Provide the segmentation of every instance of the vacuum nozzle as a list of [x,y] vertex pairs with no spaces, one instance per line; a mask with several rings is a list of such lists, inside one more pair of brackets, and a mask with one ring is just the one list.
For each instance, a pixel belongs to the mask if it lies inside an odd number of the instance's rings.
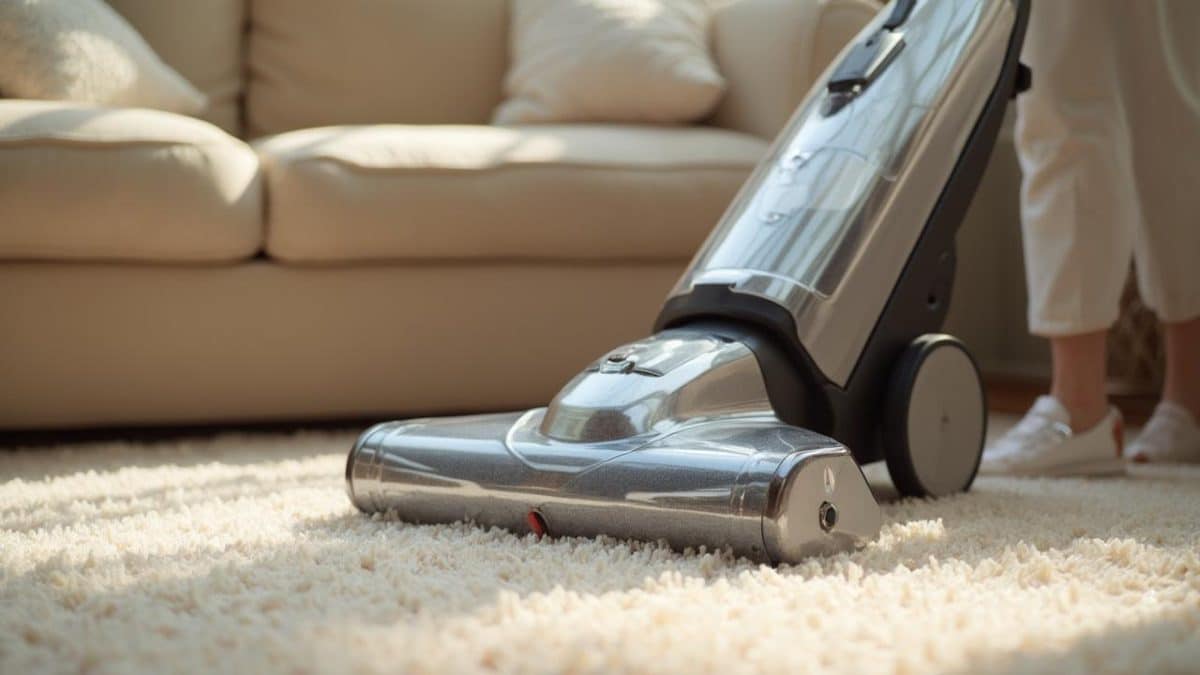
[[781,422],[771,411],[754,356],[744,345],[697,332],[675,329],[621,349],[637,367],[608,367],[606,356],[572,380],[550,407],[516,413],[416,420],[378,425],[363,433],[349,455],[346,473],[351,500],[366,512],[394,510],[408,521],[430,523],[464,521],[549,536],[597,536],[667,541],[673,548],[725,547],[754,560],[791,563],[810,555],[854,548],[877,536],[881,513],[858,466],[846,448],[828,437]]

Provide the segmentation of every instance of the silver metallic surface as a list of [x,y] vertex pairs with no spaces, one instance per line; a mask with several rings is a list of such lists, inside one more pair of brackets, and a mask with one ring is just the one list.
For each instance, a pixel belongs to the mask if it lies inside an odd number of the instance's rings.
[[[538,530],[528,519],[536,512],[550,535],[664,539],[675,547],[725,547],[756,560],[792,563],[806,556],[858,547],[877,535],[882,517],[861,471],[845,447],[824,436],[780,422],[771,410],[753,354],[739,343],[687,331],[670,331],[612,352],[569,383],[551,407],[516,413],[394,422],[375,426],[362,435],[347,460],[347,487],[354,505],[367,512],[394,510],[404,519],[415,522],[471,521],[521,532]],[[836,507],[836,523],[827,529],[822,526],[822,504]]]
[[[890,54],[885,73],[850,96],[828,92],[824,86],[837,61],[820,80],[731,205],[674,290],[671,297],[687,294],[697,285],[729,285],[737,292],[760,296],[786,309],[793,317],[800,342],[829,381],[844,386],[999,76],[1016,14],[1010,0],[919,0],[907,21],[897,29],[905,47]],[[889,12],[885,11],[854,40],[860,43],[878,32]]]
[[980,444],[986,432],[986,420],[984,396],[977,369],[966,352],[957,347],[948,345],[934,349],[925,357],[912,384],[906,421],[907,443],[918,480],[935,497],[962,491],[974,477],[979,459]]
[[706,334],[677,330],[659,334],[614,350],[571,380],[551,402],[541,426],[543,435],[559,441],[590,442],[606,441],[668,430],[684,420],[722,415],[737,415],[756,412],[770,413],[771,409],[758,364],[752,352],[743,344]]

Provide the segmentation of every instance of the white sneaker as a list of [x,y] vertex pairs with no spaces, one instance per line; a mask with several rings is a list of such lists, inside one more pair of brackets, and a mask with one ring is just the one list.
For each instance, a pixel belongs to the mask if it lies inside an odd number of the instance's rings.
[[1200,462],[1200,425],[1192,414],[1185,408],[1172,402],[1163,400],[1157,405],[1152,416],[1143,430],[1128,448],[1127,456],[1135,462],[1159,462],[1192,463]]
[[982,459],[979,472],[983,474],[1029,476],[1090,476],[1123,474],[1126,466],[1121,458],[1123,425],[1121,416],[1117,408],[1111,408],[1106,416],[1090,430],[1076,433],[1071,430],[1069,412],[1053,396],[1041,396],[1020,422],[987,448]]

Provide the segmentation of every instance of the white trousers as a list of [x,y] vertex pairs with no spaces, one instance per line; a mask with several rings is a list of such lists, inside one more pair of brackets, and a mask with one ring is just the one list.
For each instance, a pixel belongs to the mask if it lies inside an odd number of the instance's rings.
[[1018,98],[1016,145],[1023,173],[1022,214],[1031,332],[1045,336],[1071,335],[1107,329],[1118,318],[1119,301],[1132,255],[1143,300],[1163,321],[1176,322],[1200,316],[1200,108],[1200,0],[1035,0],[1022,59],[1033,69],[1033,87]]

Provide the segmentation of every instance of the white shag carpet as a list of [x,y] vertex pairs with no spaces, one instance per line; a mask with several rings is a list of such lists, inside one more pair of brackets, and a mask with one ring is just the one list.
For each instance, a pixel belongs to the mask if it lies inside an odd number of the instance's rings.
[[350,433],[307,433],[295,435],[242,435],[152,444],[106,443],[0,453],[0,673],[161,673],[165,672],[346,673],[450,672],[845,673],[1069,673],[1200,672],[1200,467],[1140,467],[1130,478],[1098,481],[981,479],[970,494],[935,502],[886,503],[883,535],[863,551],[779,568],[758,566],[717,553],[676,553],[651,544],[582,540],[536,540],[462,525],[418,527],[359,515],[342,492],[342,469]]

